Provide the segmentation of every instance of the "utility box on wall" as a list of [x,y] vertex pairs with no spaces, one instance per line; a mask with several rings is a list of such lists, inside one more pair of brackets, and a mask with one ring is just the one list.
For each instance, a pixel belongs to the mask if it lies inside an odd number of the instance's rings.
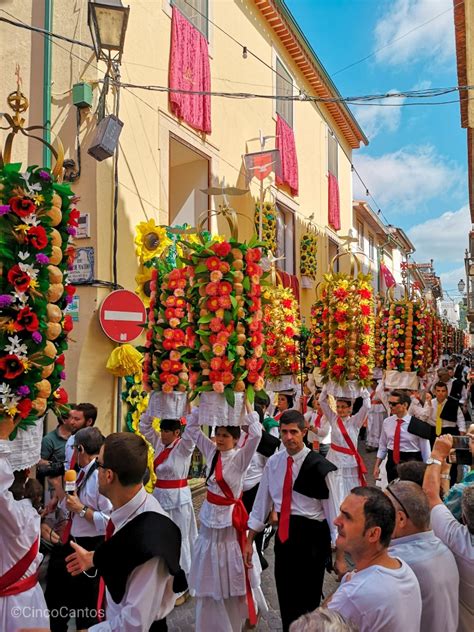
[[93,94],[91,85],[87,83],[77,83],[73,85],[72,97],[73,95],[73,104],[77,107],[82,108],[87,107],[91,107],[93,102]]

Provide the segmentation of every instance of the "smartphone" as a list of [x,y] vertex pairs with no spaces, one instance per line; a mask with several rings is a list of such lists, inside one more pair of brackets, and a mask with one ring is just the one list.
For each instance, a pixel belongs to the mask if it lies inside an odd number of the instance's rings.
[[[456,455],[456,463],[460,465],[466,465],[471,466],[473,462],[473,458],[471,453],[470,450],[462,449],[456,449],[455,453]],[[465,437],[460,437],[463,438]]]
[[453,447],[457,450],[463,449],[464,450],[469,450],[470,444],[470,437],[465,435],[463,436],[453,436]]

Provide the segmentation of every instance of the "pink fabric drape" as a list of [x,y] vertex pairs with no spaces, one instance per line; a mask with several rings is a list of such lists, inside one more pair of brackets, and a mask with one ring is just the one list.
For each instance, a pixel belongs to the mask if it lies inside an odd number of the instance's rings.
[[277,175],[276,180],[277,185],[287,184],[291,191],[292,195],[298,195],[298,166],[295,142],[293,129],[289,126],[283,118],[277,115],[276,130],[276,148],[280,150],[281,164],[281,176]]
[[328,172],[328,219],[329,225],[333,227],[334,230],[340,230],[341,226],[340,215],[340,204],[338,182],[336,177],[330,172]]
[[[211,87],[209,58],[207,41],[200,31],[196,28],[173,5],[172,10],[171,43],[169,74],[169,85],[170,89],[201,91],[209,92]],[[211,101],[209,95],[190,94],[175,92],[169,92],[170,110],[180,119],[184,121],[197,130],[207,133],[211,133]]]

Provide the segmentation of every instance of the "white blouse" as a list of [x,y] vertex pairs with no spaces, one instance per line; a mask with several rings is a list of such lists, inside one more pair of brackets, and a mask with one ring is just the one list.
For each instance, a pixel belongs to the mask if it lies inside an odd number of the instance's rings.
[[[221,452],[223,477],[233,493],[234,498],[240,498],[243,488],[243,484],[246,472],[255,453],[262,435],[262,429],[257,412],[252,412],[246,416],[246,424],[248,424],[248,438],[243,447]],[[233,506],[224,506],[213,504],[204,499],[199,516],[201,523],[208,527],[222,529],[232,525],[232,518]],[[215,444],[201,432],[198,422],[198,413],[196,408],[188,418],[185,435],[189,433],[206,459],[209,469],[216,450]],[[216,481],[215,470],[207,483],[209,491],[220,496],[224,496]]]

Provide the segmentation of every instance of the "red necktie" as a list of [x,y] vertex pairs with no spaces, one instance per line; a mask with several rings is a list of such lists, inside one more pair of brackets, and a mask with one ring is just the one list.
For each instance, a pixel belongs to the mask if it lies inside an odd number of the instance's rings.
[[76,452],[73,448],[73,454],[71,458],[69,469],[75,469],[77,459],[76,456]]
[[[70,534],[72,526],[73,516],[72,512],[70,514],[65,527],[61,537],[61,542],[65,545],[69,540]],[[84,470],[81,470],[78,477],[76,481],[76,493],[85,475]]]
[[403,417],[402,419],[397,419],[397,425],[395,430],[393,448],[393,460],[396,465],[400,462],[400,445],[401,427],[404,421]]
[[291,510],[292,484],[292,472],[293,458],[290,456],[287,457],[287,467],[284,481],[280,517],[279,521],[278,536],[281,543],[283,543],[289,538],[289,526]]
[[[104,609],[105,602],[105,583],[103,577],[100,578],[99,587],[97,605],[97,617],[100,623],[104,618],[105,607]],[[107,541],[113,534],[115,530],[115,526],[111,518],[107,524],[105,535],[105,541]]]
[[322,412],[319,412],[315,420],[315,428],[320,428],[322,417]]

